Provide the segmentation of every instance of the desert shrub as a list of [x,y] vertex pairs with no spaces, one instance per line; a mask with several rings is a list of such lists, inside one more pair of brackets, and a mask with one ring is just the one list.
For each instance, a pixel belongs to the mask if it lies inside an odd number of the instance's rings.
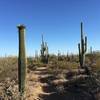
[[17,57],[9,57],[5,58],[0,58],[0,80],[5,80],[5,78],[9,77],[13,79],[15,78],[16,80],[17,76],[18,62]]
[[94,65],[97,71],[100,71],[100,58],[95,61],[97,62],[94,62]]

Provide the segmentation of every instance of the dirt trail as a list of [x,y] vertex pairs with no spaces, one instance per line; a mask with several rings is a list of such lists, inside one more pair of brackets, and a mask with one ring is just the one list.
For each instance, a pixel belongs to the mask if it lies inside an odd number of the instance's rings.
[[[54,78],[54,75],[53,77],[49,74],[48,73],[48,67],[41,67],[37,68],[35,71],[31,71],[31,72],[27,74],[27,90],[26,97],[27,95],[27,100],[96,100],[94,99],[90,96],[86,95],[88,97],[84,97],[86,96],[82,94],[84,93],[69,92],[63,93],[61,94],[56,91],[55,87],[52,86],[49,81],[51,80],[55,80],[51,78]],[[75,91],[77,89],[76,87]]]
[[27,95],[28,100],[42,100],[39,98],[43,98],[43,100],[45,100],[46,99],[47,100],[48,95],[49,97],[50,95],[55,93],[55,91],[52,86],[51,87],[48,83],[48,78],[50,75],[49,73],[48,75],[47,67],[41,67],[37,68],[35,71],[31,71],[27,76],[27,87],[28,85],[27,92],[29,93],[26,93],[30,95]]

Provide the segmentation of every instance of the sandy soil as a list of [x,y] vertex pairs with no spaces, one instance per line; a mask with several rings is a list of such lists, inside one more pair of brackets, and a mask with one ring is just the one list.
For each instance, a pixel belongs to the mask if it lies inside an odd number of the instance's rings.
[[37,68],[35,71],[31,71],[27,76],[27,82],[28,92],[27,90],[28,94],[27,92],[28,95],[27,96],[28,100],[41,100],[41,96],[46,95],[44,96],[48,96],[52,94],[53,93],[54,93],[52,89],[52,92],[50,87],[49,89],[49,84],[46,82],[48,77],[50,76],[47,71],[47,67],[41,67]]

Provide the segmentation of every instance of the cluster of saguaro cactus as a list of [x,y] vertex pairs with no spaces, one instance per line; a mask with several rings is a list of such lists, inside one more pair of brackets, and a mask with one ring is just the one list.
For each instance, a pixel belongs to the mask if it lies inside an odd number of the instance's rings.
[[38,51],[36,49],[35,54],[35,60],[38,61]]
[[48,47],[47,42],[44,42],[43,35],[42,33],[42,38],[41,51],[41,61],[44,63],[48,63],[48,55],[49,57],[48,51]]
[[67,54],[67,61],[70,61],[70,57],[68,53]]
[[83,68],[84,68],[85,64],[85,54],[87,50],[87,39],[86,35],[84,40],[83,31],[83,23],[81,21],[81,43],[78,44],[79,53],[79,57],[80,67]]
[[59,50],[58,51],[58,61],[62,60],[61,59],[61,54]]
[[19,90],[21,97],[24,93],[25,89],[25,85],[26,71],[26,59],[25,46],[25,26],[23,25],[18,25],[20,26],[16,26],[18,27],[19,37],[19,51],[18,64],[18,76],[19,86]]
[[93,54],[92,45],[90,48],[90,54]]

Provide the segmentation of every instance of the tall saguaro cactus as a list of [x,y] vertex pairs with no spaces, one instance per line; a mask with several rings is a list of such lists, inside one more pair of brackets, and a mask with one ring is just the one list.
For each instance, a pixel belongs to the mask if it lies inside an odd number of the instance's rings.
[[44,63],[48,63],[48,46],[46,42],[44,42],[43,35],[42,33],[42,38],[41,51],[41,61]]
[[80,67],[83,68],[84,68],[85,64],[85,54],[87,50],[87,39],[86,35],[84,40],[83,31],[83,23],[81,21],[81,43],[78,44],[79,53],[79,57]]
[[23,95],[25,90],[25,85],[26,71],[26,59],[25,46],[25,26],[24,25],[20,25],[18,26],[17,26],[19,34],[19,51],[18,64],[18,73],[19,85],[19,89],[20,95]]
[[45,46],[43,37],[43,33],[42,35],[42,39],[41,50],[41,55],[43,58],[45,50]]
[[48,63],[48,55],[49,57],[48,50],[48,46],[46,41],[45,43],[45,62]]
[[58,49],[58,61],[62,60],[61,59],[61,53]]

